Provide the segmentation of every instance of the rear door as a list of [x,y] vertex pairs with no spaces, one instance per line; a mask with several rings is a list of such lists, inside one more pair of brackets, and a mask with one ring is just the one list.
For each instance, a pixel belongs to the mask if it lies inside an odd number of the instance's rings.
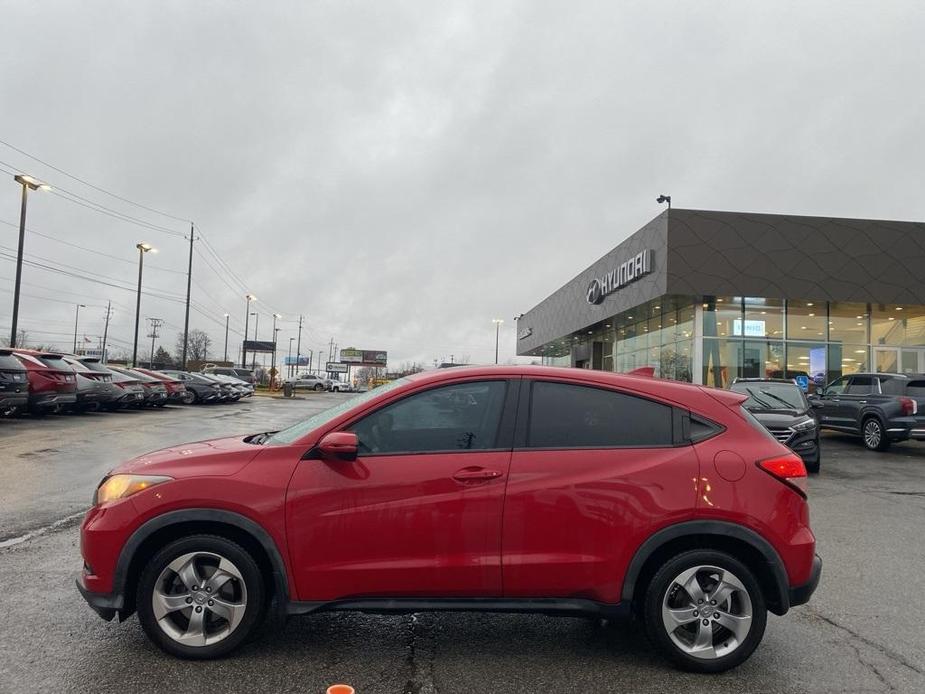
[[698,474],[698,461],[692,445],[675,445],[675,410],[672,406],[615,389],[550,380],[524,381],[504,509],[502,552],[505,597],[582,597],[613,603],[620,600],[622,579],[632,553],[654,526],[687,518],[695,503],[694,483]]

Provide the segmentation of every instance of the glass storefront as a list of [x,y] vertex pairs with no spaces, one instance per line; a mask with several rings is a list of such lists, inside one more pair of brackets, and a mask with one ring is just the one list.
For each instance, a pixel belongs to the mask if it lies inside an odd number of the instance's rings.
[[643,367],[653,367],[656,376],[725,388],[736,378],[806,378],[810,391],[846,374],[870,370],[914,373],[925,373],[925,306],[881,305],[841,302],[799,301],[757,297],[718,296],[688,297],[666,296],[624,312],[578,334],[567,336],[548,345],[544,363],[626,372]]

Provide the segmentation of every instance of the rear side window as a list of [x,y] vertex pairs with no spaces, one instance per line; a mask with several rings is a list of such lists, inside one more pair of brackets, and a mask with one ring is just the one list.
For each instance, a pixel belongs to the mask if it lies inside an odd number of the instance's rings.
[[881,378],[880,381],[881,392],[885,394],[894,395],[903,395],[905,391],[904,387],[907,382],[905,378]]
[[921,397],[925,396],[925,380],[915,380],[908,383],[906,390],[906,394],[913,397]]
[[528,429],[527,446],[533,448],[591,448],[673,446],[672,407],[639,397],[598,388],[551,382],[538,381],[533,384]]

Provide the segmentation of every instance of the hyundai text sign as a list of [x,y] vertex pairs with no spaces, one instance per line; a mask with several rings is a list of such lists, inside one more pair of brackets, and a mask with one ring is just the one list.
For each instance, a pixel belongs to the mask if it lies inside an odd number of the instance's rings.
[[587,302],[593,305],[602,303],[605,297],[614,292],[648,274],[652,271],[651,250],[647,249],[640,252],[603,275],[592,280],[588,286],[586,296]]

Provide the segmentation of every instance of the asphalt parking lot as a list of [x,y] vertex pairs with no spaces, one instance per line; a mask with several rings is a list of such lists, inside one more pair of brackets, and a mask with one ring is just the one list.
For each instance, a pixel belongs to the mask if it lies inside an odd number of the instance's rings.
[[677,692],[925,692],[925,631],[921,627],[925,590],[925,444],[900,444],[884,455],[867,453],[854,439],[824,434],[822,473],[811,480],[812,523],[825,564],[822,582],[811,603],[781,618],[770,616],[765,641],[745,665],[721,676],[696,676],[673,670],[653,654],[635,626],[602,624],[583,619],[471,614],[420,614],[409,616],[330,614],[295,619],[220,662],[185,662],[165,656],[145,639],[134,616],[123,624],[102,622],[83,602],[73,585],[80,566],[77,525],[97,482],[112,465],[145,451],[191,440],[274,429],[289,424],[348,396],[323,394],[292,401],[255,397],[233,405],[198,408],[169,407],[164,410],[0,421],[0,692],[323,692],[330,683],[345,681],[359,692]]

